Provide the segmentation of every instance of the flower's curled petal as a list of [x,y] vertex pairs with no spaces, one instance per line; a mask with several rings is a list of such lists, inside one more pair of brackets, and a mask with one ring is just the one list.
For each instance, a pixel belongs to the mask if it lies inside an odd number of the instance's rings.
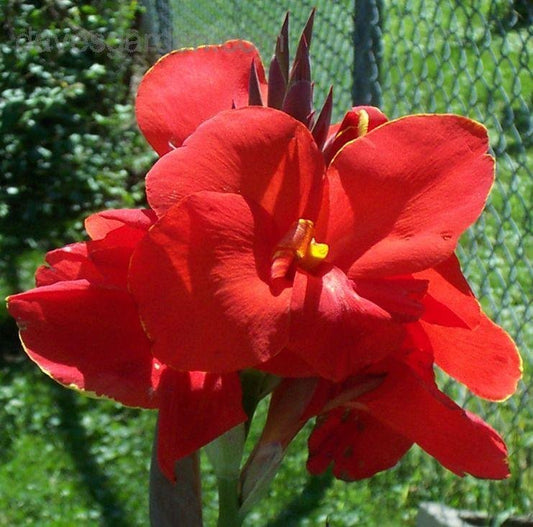
[[377,108],[369,106],[353,107],[350,111],[346,113],[341,123],[330,128],[330,136],[324,148],[324,156],[328,165],[336,154],[339,152],[344,145],[364,135],[378,126],[388,121],[387,117]]
[[240,40],[233,40],[221,45],[206,46],[195,49],[183,49],[171,52],[160,59],[145,75],[139,87],[136,102],[136,115],[139,126],[148,141],[160,156],[179,146],[204,121],[224,110],[248,105],[249,78],[252,62],[256,65],[257,74],[262,90],[266,93],[266,81],[264,71],[258,51],[251,43]]
[[148,333],[153,340],[153,353],[157,358],[179,370],[195,370],[215,372],[229,372],[253,366],[274,356],[285,347],[288,337],[290,289],[275,293],[270,287],[270,265],[272,253],[279,236],[269,215],[260,207],[238,195],[201,191],[186,198],[169,210],[140,243],[133,256],[130,271],[130,288],[138,303],[140,314]]

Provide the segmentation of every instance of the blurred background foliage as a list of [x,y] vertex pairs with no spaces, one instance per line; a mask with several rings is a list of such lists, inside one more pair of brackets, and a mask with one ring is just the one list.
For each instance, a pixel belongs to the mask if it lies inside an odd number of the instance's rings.
[[135,43],[130,40],[139,18],[138,2],[93,1],[89,2],[1,0],[0,73],[0,269],[9,288],[19,288],[20,258],[28,250],[43,250],[79,237],[82,229],[79,219],[89,211],[111,207],[137,205],[143,198],[141,182],[149,154],[137,131],[132,112],[132,79],[135,61]]
[[[419,112],[457,112],[486,123],[498,162],[497,181],[483,218],[463,238],[459,252],[465,271],[488,313],[510,332],[522,349],[527,376],[533,362],[531,312],[531,200],[533,192],[533,4],[528,0],[480,0],[472,3],[453,0],[284,0],[154,0],[138,1],[0,0],[0,293],[5,295],[31,286],[33,273],[45,251],[83,237],[83,217],[95,210],[143,205],[143,176],[155,158],[136,128],[132,107],[136,85],[148,66],[167,49],[221,42],[230,38],[245,38],[256,43],[267,63],[285,11],[291,9],[293,46],[312,6],[318,8],[312,51],[316,106],[320,106],[331,83],[334,87],[334,118],[338,120],[354,101],[378,103],[390,117]],[[19,349],[14,325],[0,306],[0,525],[139,527],[147,524],[147,478],[154,414],[81,397],[57,386],[32,366]],[[509,516],[531,512],[533,491],[533,409],[527,383],[522,383],[516,396],[501,405],[487,405],[469,397],[467,390],[442,378],[442,383],[461,404],[482,415],[503,434],[510,448],[512,477],[503,483],[455,477],[415,447],[396,468],[364,482],[348,484],[334,480],[329,473],[315,479],[305,474],[306,431],[299,435],[271,489],[271,495],[252,514],[248,525],[295,526],[413,525],[419,502],[432,499],[452,506],[488,511],[491,525],[504,525]],[[207,525],[213,525],[217,500],[211,473],[204,480]]]

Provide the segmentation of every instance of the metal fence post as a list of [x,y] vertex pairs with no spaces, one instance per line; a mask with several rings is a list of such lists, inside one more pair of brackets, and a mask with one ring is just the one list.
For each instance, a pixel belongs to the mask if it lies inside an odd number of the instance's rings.
[[382,56],[381,25],[381,16],[383,9],[382,0],[354,0],[354,26],[353,35],[354,57],[353,72],[352,99],[353,105],[366,105],[371,104],[379,107],[381,102],[380,71],[380,64]]
[[142,16],[142,27],[144,32],[149,38],[150,47],[155,49],[158,55],[164,54],[174,49],[175,45],[172,5],[169,0],[142,0],[142,4],[145,10]]

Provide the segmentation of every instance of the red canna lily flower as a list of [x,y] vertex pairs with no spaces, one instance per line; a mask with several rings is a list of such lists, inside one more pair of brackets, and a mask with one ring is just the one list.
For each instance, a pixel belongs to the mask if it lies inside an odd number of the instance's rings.
[[482,313],[453,255],[460,235],[480,214],[493,181],[494,161],[488,154],[487,131],[476,122],[455,115],[413,115],[390,121],[375,107],[357,107],[348,112],[341,123],[331,126],[332,91],[318,116],[313,114],[309,55],[312,15],[300,40],[293,65],[289,68],[287,19],[269,69],[268,84],[257,49],[244,40],[174,52],[162,58],[142,79],[136,103],[137,122],[147,139],[161,157],[146,177],[150,211],[110,211],[92,216],[86,222],[91,240],[51,252],[37,275],[37,289],[8,298],[9,310],[18,321],[27,353],[47,373],[62,384],[132,405],[159,409],[158,459],[165,474],[172,479],[174,461],[192,452],[244,420],[239,372],[252,367],[287,378],[275,392],[261,445],[276,442],[284,447],[308,419],[319,414],[319,424],[311,436],[309,470],[319,473],[332,463],[337,477],[357,480],[394,465],[414,441],[454,472],[498,479],[507,475],[505,444],[489,426],[458,407],[436,388],[432,372],[435,363],[480,396],[497,401],[513,393],[522,368],[514,342]]
[[[293,65],[289,67],[288,18],[284,21],[266,82],[261,59],[251,44],[241,41],[172,53],[162,58],[142,80],[135,109],[142,130],[161,155],[180,145],[200,124],[225,109],[251,104],[279,108],[304,124],[312,134],[277,115],[269,126],[242,123],[240,117],[222,126],[217,134],[214,122],[189,138],[183,150],[156,164],[147,178],[148,200],[161,219],[152,236],[168,232],[163,245],[172,245],[174,234],[166,224],[179,223],[179,212],[172,211],[172,220],[162,218],[180,200],[201,190],[239,194],[264,207],[263,200],[278,200],[265,206],[277,230],[270,244],[262,232],[266,261],[276,253],[275,261],[265,265],[258,284],[256,303],[265,307],[275,299],[277,309],[254,316],[243,311],[254,302],[252,295],[240,298],[238,289],[246,290],[245,272],[235,282],[236,296],[212,290],[201,301],[202,309],[195,311],[210,329],[200,322],[191,323],[192,306],[182,302],[185,318],[178,308],[169,310],[166,321],[157,312],[159,284],[153,284],[151,298],[142,310],[159,329],[152,328],[156,352],[180,369],[195,365],[213,371],[227,371],[252,366],[282,375],[323,375],[335,380],[386,355],[408,334],[417,333],[439,365],[484,398],[499,399],[513,392],[520,371],[519,356],[511,340],[482,314],[456,264],[455,280],[441,291],[444,298],[431,302],[444,279],[433,267],[444,268],[461,232],[479,215],[492,181],[493,161],[487,154],[487,133],[481,125],[457,116],[411,116],[388,123],[385,115],[374,107],[357,107],[348,112],[342,122],[328,128],[332,105],[331,91],[316,121],[312,114],[312,88],[309,61],[313,12],[301,36]],[[188,321],[182,326],[197,328],[206,344],[195,344],[194,332],[176,345],[169,327],[176,327],[174,318]],[[286,266],[293,294],[283,289],[269,292],[276,273],[283,275]],[[141,263],[138,278],[133,273],[131,282],[147,283],[145,275],[160,276]],[[219,307],[208,308],[211,295],[232,308],[232,313],[221,315]],[[174,305],[182,297],[184,283],[175,287],[164,305]],[[236,327],[253,325],[258,340],[249,341],[247,332],[233,332]],[[443,333],[462,343],[463,351],[454,352]],[[491,340],[495,343],[484,354],[484,375],[479,368],[479,354]],[[319,266],[321,256],[298,255],[326,250],[330,251]],[[218,346],[222,347],[214,364],[208,350]],[[167,267],[169,281],[174,281],[171,261]],[[278,159],[292,158],[292,164],[280,165]],[[452,313],[459,308],[468,323]],[[290,153],[297,142],[303,153]],[[225,325],[233,340],[218,329]],[[200,230],[196,242],[205,247]],[[196,283],[208,285],[208,280],[198,277]],[[501,363],[506,373],[497,375]],[[181,353],[189,345],[194,352]],[[231,63],[231,77],[225,72]],[[291,125],[297,138],[291,139]],[[332,290],[345,292],[331,296]]]
[[[407,335],[419,329],[432,342],[440,327],[458,325],[475,340],[461,359],[453,362],[453,350],[436,353],[438,343],[426,346],[443,367],[485,396],[497,398],[512,393],[520,374],[519,356],[511,340],[497,328],[477,329],[482,319],[477,302],[470,296],[459,269],[453,270],[450,263],[459,236],[480,214],[493,179],[493,159],[487,155],[487,131],[475,122],[453,115],[421,115],[385,122],[380,112],[372,112],[382,123],[374,127],[368,111],[355,110],[367,120],[356,138],[342,144],[342,127],[328,144],[341,143],[328,166],[307,127],[285,114],[268,108],[246,108],[221,113],[201,125],[180,147],[161,158],[147,176],[147,195],[158,221],[134,251],[129,283],[157,358],[179,370],[200,370],[220,373],[255,367],[286,376],[319,376],[338,382],[381,360],[399,347]],[[474,363],[478,361],[479,338],[483,338],[485,347],[494,338],[494,349],[487,352],[494,375],[499,367],[502,381],[493,386],[494,376],[474,375]]]
[[27,353],[47,375],[65,386],[97,396],[112,399],[126,405],[159,410],[158,456],[162,470],[172,480],[174,476],[174,461],[191,453],[247,418],[241,407],[240,382],[237,374],[222,375],[197,372],[176,372],[154,358],[150,350],[151,344],[142,327],[134,300],[127,288],[127,273],[131,253],[156,219],[153,211],[133,210],[112,210],[90,216],[86,221],[86,228],[92,240],[84,243],[76,243],[48,253],[46,259],[48,265],[40,268],[36,274],[37,288],[8,298],[8,309],[19,325],[21,339]]
[[461,408],[439,390],[435,384],[431,358],[425,352],[413,348],[396,353],[367,373],[367,377],[382,378],[381,385],[355,398],[349,397],[362,383],[362,379],[353,379],[340,386],[331,387],[336,394],[326,404],[309,439],[309,452],[308,469],[314,474],[322,472],[331,464],[336,477],[348,480],[365,478],[395,465],[414,443],[436,458],[442,465],[460,476],[470,474],[480,478],[500,479],[508,477],[507,450],[500,436],[477,416]]

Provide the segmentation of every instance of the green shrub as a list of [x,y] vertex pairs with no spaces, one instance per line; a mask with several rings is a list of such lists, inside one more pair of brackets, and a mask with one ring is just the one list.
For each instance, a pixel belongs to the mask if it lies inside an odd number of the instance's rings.
[[81,236],[81,218],[89,212],[109,207],[134,206],[142,201],[141,181],[151,156],[136,128],[132,108],[132,79],[137,58],[136,42],[139,13],[138,2],[48,0],[40,1],[0,0],[2,27],[0,38],[0,266],[8,290],[17,287],[19,281],[17,260],[22,252],[31,249],[46,250]]

